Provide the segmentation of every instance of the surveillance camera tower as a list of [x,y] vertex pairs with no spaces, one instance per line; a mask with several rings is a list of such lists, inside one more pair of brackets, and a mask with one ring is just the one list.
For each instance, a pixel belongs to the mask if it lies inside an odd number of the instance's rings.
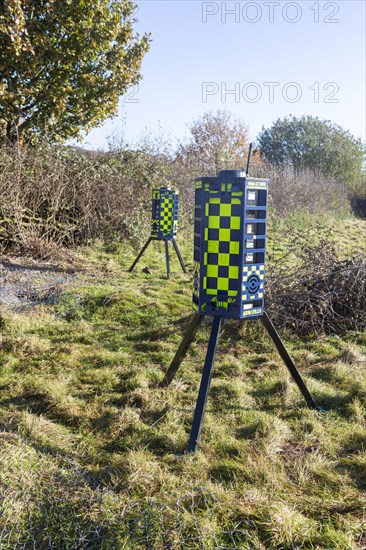
[[189,452],[196,450],[200,437],[201,427],[213,369],[217,344],[222,323],[227,319],[260,319],[268,332],[310,408],[318,408],[264,309],[264,290],[268,187],[268,179],[249,178],[249,168],[251,149],[250,145],[246,172],[225,170],[218,173],[217,177],[205,177],[196,179],[195,186],[194,267],[193,304],[196,313],[180,346],[161,384],[167,386],[171,383],[204,317],[209,316],[213,318],[212,327],[188,447]]
[[153,190],[152,197],[152,209],[151,234],[148,240],[145,244],[132,265],[128,271],[132,271],[152,240],[162,240],[165,244],[166,265],[167,271],[167,278],[170,279],[170,263],[168,242],[172,241],[173,246],[177,255],[181,266],[184,273],[186,273],[186,268],[175,239],[177,232],[178,208],[178,202],[179,196],[177,191],[167,187],[160,187],[162,188]]

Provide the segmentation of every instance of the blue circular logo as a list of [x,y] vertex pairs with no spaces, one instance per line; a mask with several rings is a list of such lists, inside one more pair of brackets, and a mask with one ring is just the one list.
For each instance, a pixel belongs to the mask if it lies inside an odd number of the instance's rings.
[[254,294],[257,292],[260,286],[260,281],[258,276],[256,275],[251,275],[248,279],[246,285],[246,287],[249,293]]

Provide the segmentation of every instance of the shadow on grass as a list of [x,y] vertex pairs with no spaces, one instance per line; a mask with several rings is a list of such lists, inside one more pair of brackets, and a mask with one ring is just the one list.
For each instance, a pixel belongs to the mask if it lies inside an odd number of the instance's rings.
[[[159,458],[167,454],[180,455],[185,451],[185,448],[177,445],[170,437],[164,434],[156,434],[147,437],[144,441],[145,445],[143,446]],[[188,434],[187,436],[187,442],[188,440]]]
[[22,410],[27,410],[34,414],[43,414],[50,410],[50,403],[46,396],[41,393],[34,392],[26,392],[18,396],[5,399],[0,402],[0,406],[6,406],[13,405]]
[[[348,455],[352,455],[356,453],[362,452],[366,452],[366,430],[365,433],[358,433],[360,432],[351,433],[347,439],[344,442],[342,446],[342,454]],[[364,465],[366,470],[366,460]],[[365,478],[365,484],[366,482],[366,476]]]
[[114,329],[109,329],[101,331],[95,333],[95,339],[101,346],[107,350],[112,352],[119,351],[121,348],[125,339],[122,335],[121,329],[116,328]]
[[330,365],[330,366],[319,367],[311,372],[311,377],[317,380],[328,383],[333,383],[334,381],[334,367]]
[[168,406],[164,406],[166,407],[146,411],[144,410],[141,411],[141,420],[142,420],[147,424],[151,426],[156,424],[165,417],[167,413],[172,409]]
[[[161,457],[169,454],[180,455],[185,449],[177,445],[168,435],[155,432],[152,434],[148,428],[142,430],[131,427],[126,429],[120,437],[108,442],[104,447],[104,451],[111,453],[122,453],[127,452],[138,445],[149,451],[157,457]],[[189,436],[187,434],[187,442]]]
[[108,430],[115,419],[115,414],[109,411],[106,411],[103,415],[96,417],[95,417],[90,420],[90,424],[93,429],[94,430],[102,432],[105,430]]
[[314,393],[313,395],[316,402],[324,411],[325,413],[333,411],[344,417],[349,417],[349,404],[355,399],[355,395],[352,391],[347,394],[341,393],[343,394],[326,393],[322,390],[321,394]]
[[133,332],[128,332],[122,336],[121,329],[117,327],[114,329],[109,329],[101,331],[95,334],[95,338],[99,344],[109,351],[118,351],[122,346],[123,342],[127,342],[132,343],[132,350],[141,351],[158,351],[157,347],[160,342],[165,341],[173,334],[179,333],[181,330],[183,335],[185,330],[188,326],[191,319],[191,315],[183,320],[176,321],[172,321],[169,326],[165,325],[158,328],[153,328],[150,330],[139,330],[135,328]]
[[52,421],[56,421],[68,427],[72,426],[76,427],[80,426],[82,419],[80,416],[72,414],[66,410],[61,412],[55,410],[55,405],[48,396],[40,392],[33,392],[27,391],[20,395],[11,398],[5,399],[0,402],[0,406],[6,406],[13,405],[17,407],[17,409],[27,411],[36,415],[42,415]]
[[263,386],[256,389],[248,393],[253,397],[257,399],[267,399],[271,397],[278,396],[284,398],[286,393],[285,383],[281,380],[277,380],[270,384],[266,381],[264,381]]
[[356,487],[362,491],[366,491],[366,433],[355,432],[350,434],[348,438],[343,442],[342,449],[342,457],[336,467],[343,475],[345,473],[349,475]]
[[140,409],[144,406],[144,401],[143,397],[138,394],[131,392],[130,392],[117,396],[108,400],[106,404],[112,406],[120,408],[125,408],[127,405],[131,408],[136,408]]
[[168,336],[181,333],[182,338],[191,322],[194,315],[189,315],[176,320],[170,321],[169,326],[165,325],[157,329],[153,329],[142,332],[138,332],[127,334],[125,338],[128,341],[141,343],[141,340],[151,341],[155,341],[159,339],[164,339]]
[[224,483],[231,483],[237,481],[238,478],[242,477],[242,473],[240,468],[231,461],[227,459],[226,463],[220,464],[211,468],[209,471],[209,477],[214,481]]
[[13,262],[7,260],[3,260],[1,262],[5,269],[15,272],[18,271],[26,271],[49,272],[64,273],[71,274],[75,274],[77,271],[82,272],[82,270],[73,268],[63,268],[58,266],[50,265],[31,265],[17,264]]
[[356,459],[348,459],[335,467],[337,470],[344,475],[346,473],[352,480],[355,486],[361,491],[366,491],[366,462]]

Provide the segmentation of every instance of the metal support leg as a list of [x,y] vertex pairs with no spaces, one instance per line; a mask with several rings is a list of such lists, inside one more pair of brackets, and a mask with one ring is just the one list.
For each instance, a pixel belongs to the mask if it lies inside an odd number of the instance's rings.
[[222,320],[220,317],[214,317],[210,337],[204,366],[202,376],[192,427],[187,452],[191,452],[195,451],[199,442],[203,417],[212,375],[216,352]]
[[191,344],[198,329],[201,324],[203,319],[202,315],[195,314],[182,341],[168,370],[165,375],[164,380],[161,382],[161,386],[166,386],[170,385],[178,370]]
[[164,241],[165,245],[166,265],[167,271],[167,279],[170,279],[170,261],[169,254],[168,241],[166,240]]
[[150,243],[152,239],[151,237],[150,237],[143,247],[141,251],[140,252],[132,265],[129,269],[129,270],[127,271],[132,272],[134,268],[145,251]]
[[273,325],[265,311],[261,319],[263,324],[274,343],[280,355],[287,367],[293,379],[299,388],[309,408],[314,409],[321,410],[317,405],[314,400],[303,380],[299,372],[294,364],[285,347],[280,337],[276,331]]
[[172,240],[174,248],[180,262],[180,264],[184,273],[187,273],[185,265],[181,255],[177,244],[174,238]]

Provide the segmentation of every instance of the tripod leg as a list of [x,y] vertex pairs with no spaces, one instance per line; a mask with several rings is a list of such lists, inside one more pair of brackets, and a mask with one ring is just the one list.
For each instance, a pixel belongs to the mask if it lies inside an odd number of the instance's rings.
[[175,240],[176,239],[172,239],[173,245],[177,255],[180,262],[180,264],[184,273],[187,273],[185,265],[181,255],[177,244]]
[[170,261],[169,256],[168,241],[166,240],[164,241],[165,245],[165,249],[166,261],[167,274],[167,278],[170,279]]
[[194,452],[198,446],[204,413],[214,365],[216,351],[222,320],[220,317],[214,317],[210,337],[202,375],[196,407],[188,445],[188,452]]
[[150,243],[152,239],[151,237],[150,237],[143,247],[141,251],[140,252],[132,265],[129,269],[129,270],[127,271],[132,272],[134,268],[145,251]]
[[274,343],[280,355],[287,367],[293,379],[299,388],[309,408],[314,409],[321,410],[317,405],[314,400],[303,380],[300,374],[288,353],[280,337],[274,327],[265,311],[261,319],[263,324]]
[[161,386],[166,386],[170,385],[178,370],[191,344],[198,329],[201,324],[203,319],[202,315],[195,314],[183,339],[167,372],[162,382],[161,381]]

